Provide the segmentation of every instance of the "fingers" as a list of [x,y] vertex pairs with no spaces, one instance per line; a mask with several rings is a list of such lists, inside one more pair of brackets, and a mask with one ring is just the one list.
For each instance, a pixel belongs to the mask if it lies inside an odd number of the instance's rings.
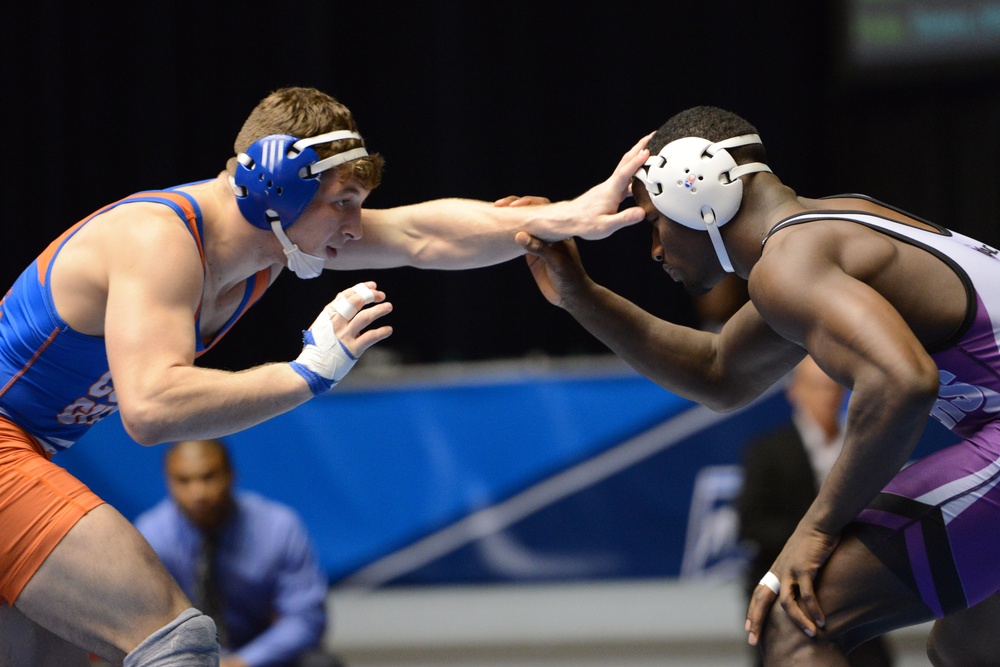
[[550,204],[551,202],[548,198],[540,196],[524,196],[518,198],[509,205],[512,207],[530,206],[539,205]]
[[524,247],[527,252],[536,255],[540,255],[544,250],[546,244],[539,239],[523,231],[519,231],[515,236],[515,242]]
[[650,152],[644,147],[651,134],[641,140],[623,156],[615,170],[607,182],[613,189],[618,196],[618,202],[622,201],[631,193],[631,183],[636,173],[648,159]]
[[628,226],[641,222],[646,219],[646,213],[644,209],[638,206],[632,206],[611,216],[617,228]]
[[359,283],[353,287],[339,293],[331,304],[333,310],[345,320],[351,321],[363,307],[369,304],[384,301],[385,293],[375,290],[376,284],[373,280],[363,283]]
[[493,203],[494,206],[499,207],[505,207],[510,205],[515,201],[519,199],[519,196],[513,195],[512,195],[496,200]]
[[805,577],[798,581],[798,596],[794,596],[795,590],[792,591],[793,595],[794,608],[789,610],[789,615],[804,632],[811,637],[816,636],[818,629],[825,626],[825,616],[820,608],[815,592],[813,582],[810,577]]
[[540,196],[519,196],[511,195],[494,201],[494,206],[499,207],[518,207],[540,205],[549,204],[552,202],[548,198]]
[[378,289],[375,281],[366,281],[340,292],[334,300],[329,304],[328,313],[337,335],[355,356],[359,356],[369,347],[392,334],[391,326],[384,326],[369,330],[367,328],[377,320],[389,314],[393,308],[390,302],[385,301],[386,294]]
[[377,328],[363,331],[354,341],[354,347],[357,354],[355,356],[362,354],[370,347],[390,336],[393,332],[393,327],[386,325]]
[[376,321],[392,312],[393,307],[390,302],[385,301],[363,309],[353,318],[349,322],[343,323],[342,328],[336,331],[338,338],[356,358],[362,355],[368,348],[391,335],[393,330],[389,324],[374,328],[368,328]]
[[748,643],[754,646],[758,644],[763,628],[766,617],[778,596],[764,584],[759,584],[754,591],[749,605],[745,627],[748,634]]
[[650,152],[645,146],[654,133],[651,133],[641,138],[631,149],[625,153],[620,161],[618,169],[622,169],[630,174],[634,174],[643,163],[648,159]]
[[[748,634],[748,643],[755,646],[759,642],[767,616],[777,599],[785,612],[797,627],[810,637],[816,637],[819,629],[825,627],[825,617],[818,604],[811,578],[805,577],[797,581],[789,576],[778,584],[765,575],[754,591],[750,603],[744,628]],[[779,593],[775,592],[774,588],[779,588]]]
[[[367,328],[377,320],[391,313],[393,308],[391,302],[385,301],[362,310],[351,320],[349,327],[345,327],[346,330],[360,332]],[[360,333],[356,336],[361,337]]]
[[629,163],[645,152],[645,156],[643,162],[648,155],[648,151],[645,150],[648,142],[656,132],[651,132],[640,139],[623,157],[619,165]]

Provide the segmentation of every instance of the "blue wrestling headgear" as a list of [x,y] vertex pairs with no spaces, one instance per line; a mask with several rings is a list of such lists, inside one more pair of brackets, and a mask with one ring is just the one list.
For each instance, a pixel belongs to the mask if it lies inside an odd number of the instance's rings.
[[757,134],[747,134],[714,143],[702,138],[690,137],[679,139],[669,143],[657,154],[650,157],[635,176],[644,183],[655,207],[668,218],[689,228],[708,232],[722,267],[728,272],[734,271],[726,251],[718,228],[730,221],[736,214],[742,201],[742,184],[739,176],[762,171],[771,171],[767,165],[759,162],[738,165],[726,149],[762,142]]
[[240,212],[253,225],[266,230],[273,228],[273,221],[279,221],[282,229],[289,227],[303,212],[318,190],[321,172],[333,167],[368,155],[366,149],[362,147],[341,152],[320,160],[312,146],[346,139],[361,139],[360,135],[354,131],[340,130],[301,140],[287,135],[270,135],[255,141],[246,151],[237,156],[238,163],[235,175],[231,181]]
[[303,252],[289,239],[284,230],[295,222],[312,200],[318,189],[322,172],[336,166],[368,155],[366,149],[361,147],[343,151],[321,160],[311,146],[347,139],[362,139],[356,131],[340,130],[300,140],[288,135],[269,135],[254,142],[245,152],[237,155],[236,175],[229,178],[241,215],[256,227],[274,232],[284,249],[288,266],[298,277],[306,279],[320,276],[325,264],[325,258]]

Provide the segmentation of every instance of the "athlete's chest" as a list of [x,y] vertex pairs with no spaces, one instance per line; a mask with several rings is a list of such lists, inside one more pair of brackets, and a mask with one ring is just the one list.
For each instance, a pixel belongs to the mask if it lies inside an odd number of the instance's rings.
[[248,281],[245,280],[225,289],[212,292],[204,295],[196,316],[199,336],[204,344],[208,344],[221,332],[229,326],[232,322],[243,310],[247,301]]

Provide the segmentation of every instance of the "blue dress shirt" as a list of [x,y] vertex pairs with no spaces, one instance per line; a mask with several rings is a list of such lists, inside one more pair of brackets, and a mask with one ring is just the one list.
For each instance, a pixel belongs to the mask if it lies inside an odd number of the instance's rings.
[[[230,644],[222,649],[237,654],[252,667],[274,667],[293,664],[298,656],[321,643],[326,623],[325,603],[328,586],[302,521],[290,507],[250,492],[235,493],[236,510],[226,521],[220,532],[216,566],[226,604],[225,618]],[[172,499],[167,498],[137,518],[134,524],[149,542],[190,599],[194,596],[196,562],[202,542],[201,533],[183,514]]]

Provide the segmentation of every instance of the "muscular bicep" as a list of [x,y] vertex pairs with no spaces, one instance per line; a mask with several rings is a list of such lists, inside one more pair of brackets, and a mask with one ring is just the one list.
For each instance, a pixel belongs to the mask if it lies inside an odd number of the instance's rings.
[[201,262],[191,240],[169,231],[165,234],[155,233],[134,237],[126,250],[121,247],[110,262],[105,327],[105,342],[111,371],[122,410],[126,412],[131,401],[138,401],[155,394],[165,386],[170,368],[193,365],[196,346],[195,320],[203,283]]
[[880,383],[888,377],[918,373],[929,364],[933,364],[923,346],[900,314],[887,299],[871,286],[847,273],[834,263],[825,264],[793,280],[784,272],[779,271],[758,283],[755,300],[775,330],[785,337],[803,346],[830,375],[850,389],[868,373],[873,383]]

